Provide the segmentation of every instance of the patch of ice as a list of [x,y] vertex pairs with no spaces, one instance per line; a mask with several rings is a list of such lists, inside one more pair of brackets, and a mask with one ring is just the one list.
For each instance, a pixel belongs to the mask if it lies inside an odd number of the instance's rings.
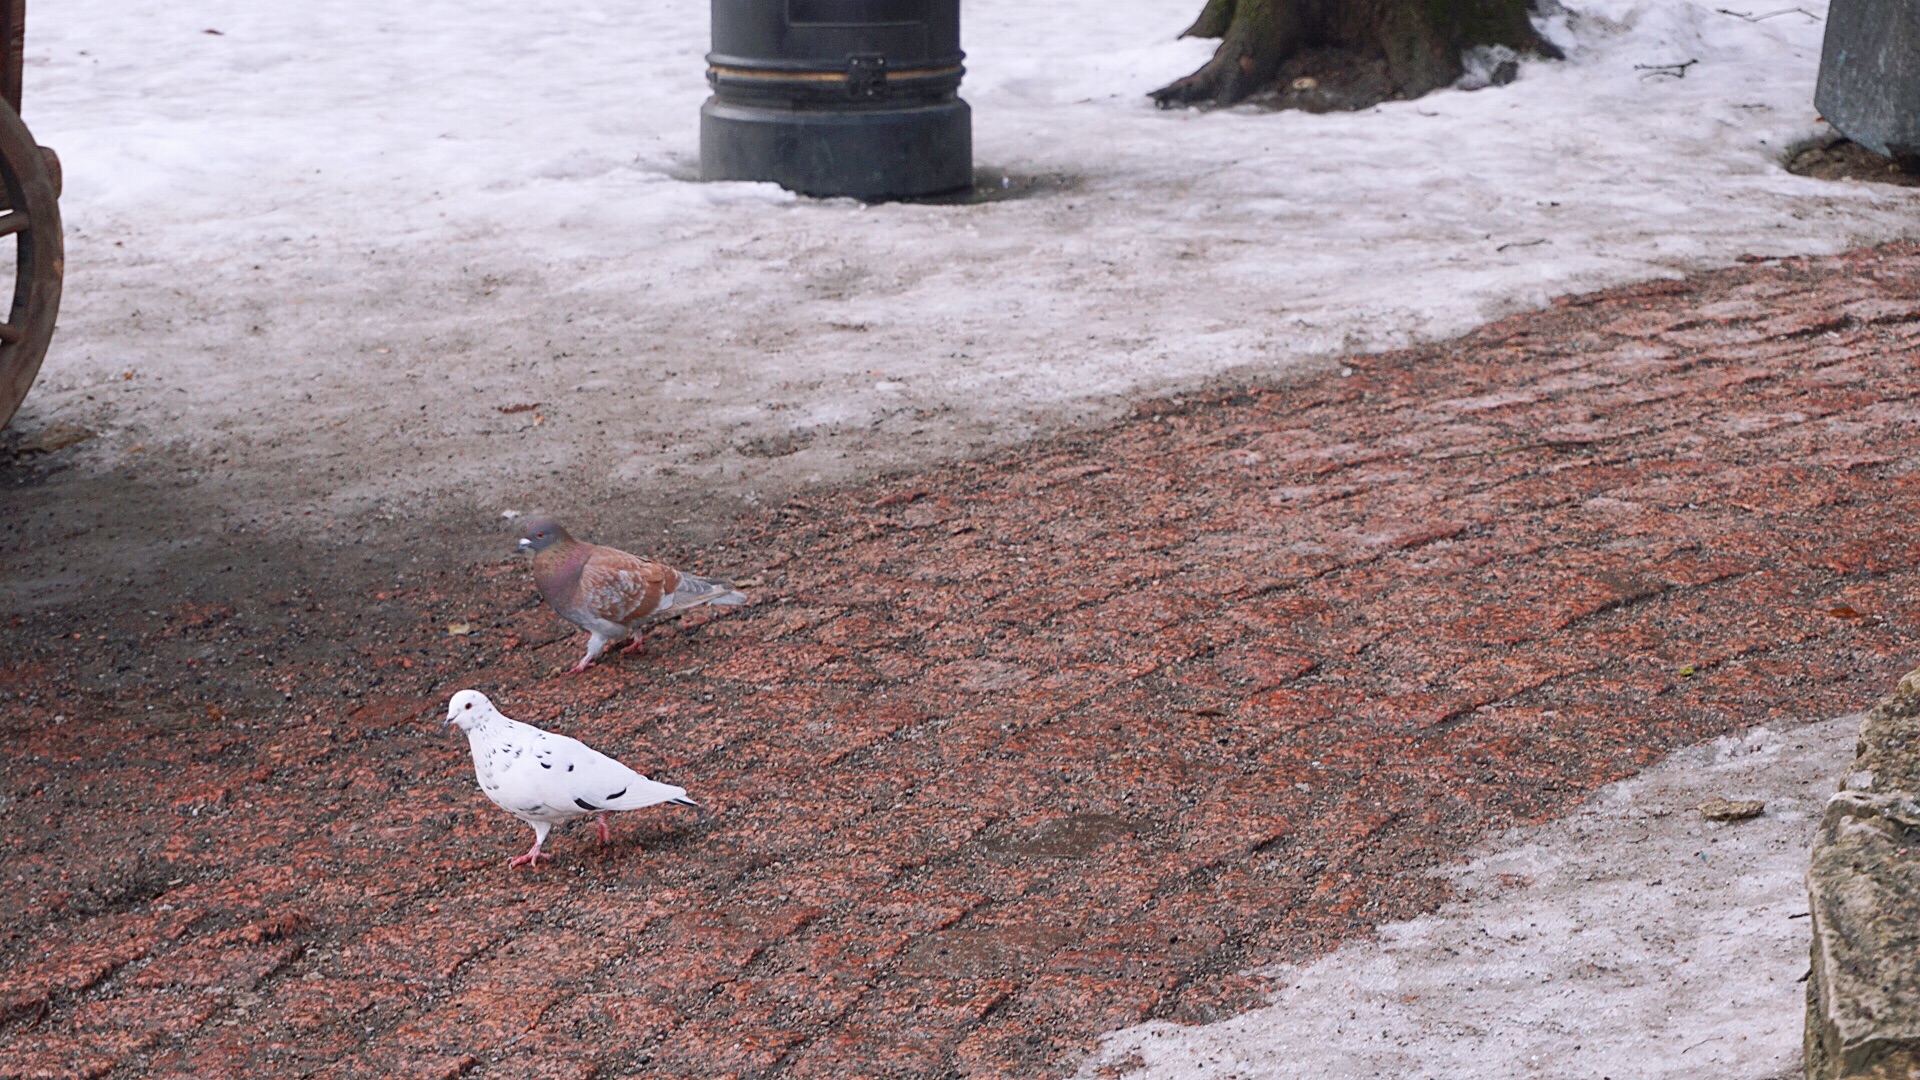
[[[1268,1007],[1195,1028],[1156,1022],[1110,1034],[1079,1074],[1089,1080],[1103,1068],[1133,1080],[1343,1080],[1362,1077],[1480,1080],[1727,1077],[1731,1080],[1769,1080],[1797,1075],[1808,946],[1804,873],[1813,823],[1832,780],[1849,762],[1861,718],[1856,715],[1776,733],[1763,729],[1685,750],[1640,776],[1608,787],[1560,822],[1510,831],[1465,866],[1443,870],[1462,898],[1432,915],[1380,928],[1378,941],[1353,942],[1314,963],[1270,970],[1281,986]],[[1765,800],[1769,813],[1724,825],[1673,809],[1730,793]]]

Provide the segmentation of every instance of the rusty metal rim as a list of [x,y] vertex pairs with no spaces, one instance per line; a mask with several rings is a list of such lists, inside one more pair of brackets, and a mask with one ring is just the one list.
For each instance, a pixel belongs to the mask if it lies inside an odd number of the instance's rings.
[[50,161],[12,108],[0,102],[0,176],[9,212],[0,220],[16,240],[15,286],[6,320],[0,324],[0,428],[9,422],[37,375],[53,333],[60,298],[64,265],[63,239],[55,186],[49,167]]

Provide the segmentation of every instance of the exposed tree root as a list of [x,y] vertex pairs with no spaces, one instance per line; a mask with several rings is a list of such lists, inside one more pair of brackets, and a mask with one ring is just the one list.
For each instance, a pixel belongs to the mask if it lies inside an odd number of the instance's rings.
[[1461,50],[1474,45],[1505,45],[1518,51],[1557,57],[1559,51],[1539,36],[1528,18],[1531,0],[1206,0],[1201,13],[1182,36],[1221,38],[1216,54],[1197,71],[1150,93],[1162,108],[1189,105],[1230,105],[1270,86],[1283,66],[1301,49],[1332,48],[1384,59],[1395,97],[1411,98],[1452,82],[1462,74]]

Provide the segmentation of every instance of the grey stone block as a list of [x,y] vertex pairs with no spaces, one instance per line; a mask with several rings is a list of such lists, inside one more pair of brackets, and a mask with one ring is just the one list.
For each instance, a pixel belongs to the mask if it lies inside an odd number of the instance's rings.
[[1808,878],[1813,936],[1805,1045],[1809,1080],[1912,1080],[1920,1077],[1920,794],[1920,672],[1905,676],[1894,693],[1865,717],[1854,763],[1839,792],[1829,801],[1814,842]]
[[1893,158],[1908,170],[1920,168],[1920,7],[1911,0],[1831,0],[1815,97],[1816,108],[1837,131],[1870,150]]

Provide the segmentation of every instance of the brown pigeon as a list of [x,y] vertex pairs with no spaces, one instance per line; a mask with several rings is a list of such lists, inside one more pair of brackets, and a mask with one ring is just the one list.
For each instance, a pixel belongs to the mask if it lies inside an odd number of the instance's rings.
[[554,520],[540,516],[527,522],[519,547],[533,552],[533,577],[539,593],[561,616],[591,633],[586,654],[571,670],[579,673],[590,667],[609,642],[632,638],[624,652],[638,651],[642,645],[634,627],[652,617],[702,605],[739,606],[748,599],[726,582],[706,580],[620,550],[577,540]]

